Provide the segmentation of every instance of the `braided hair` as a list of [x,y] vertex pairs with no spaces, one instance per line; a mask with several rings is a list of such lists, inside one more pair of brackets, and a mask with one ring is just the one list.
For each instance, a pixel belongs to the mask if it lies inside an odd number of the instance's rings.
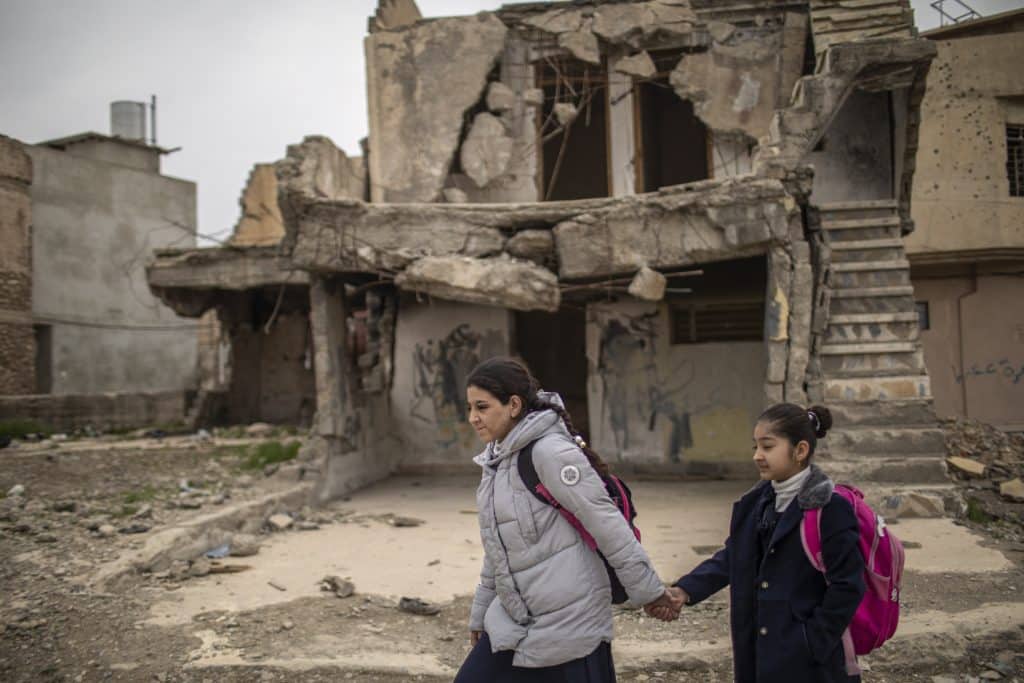
[[509,357],[495,357],[482,362],[473,369],[466,380],[466,385],[476,387],[490,393],[505,406],[513,396],[519,396],[524,405],[524,414],[531,412],[550,409],[557,414],[594,469],[603,477],[607,477],[610,473],[609,467],[597,453],[592,450],[575,427],[568,412],[563,407],[544,400],[539,396],[540,386],[524,363]]

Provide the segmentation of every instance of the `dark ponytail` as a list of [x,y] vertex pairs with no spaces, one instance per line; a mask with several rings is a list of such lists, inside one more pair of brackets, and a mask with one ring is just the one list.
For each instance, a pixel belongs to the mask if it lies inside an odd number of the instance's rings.
[[521,361],[507,357],[496,357],[481,362],[471,372],[466,381],[467,386],[473,386],[488,392],[494,396],[504,405],[515,395],[520,397],[524,404],[524,415],[529,412],[550,409],[557,413],[567,429],[588,459],[592,467],[604,478],[611,474],[608,465],[588,445],[574,426],[568,412],[562,407],[542,400],[538,395],[540,388],[539,383]]
[[814,454],[818,439],[825,437],[833,423],[831,413],[827,408],[817,405],[805,408],[793,403],[782,403],[771,406],[758,417],[758,422],[768,423],[771,432],[787,439],[794,448],[801,441],[806,441],[809,445],[809,457]]

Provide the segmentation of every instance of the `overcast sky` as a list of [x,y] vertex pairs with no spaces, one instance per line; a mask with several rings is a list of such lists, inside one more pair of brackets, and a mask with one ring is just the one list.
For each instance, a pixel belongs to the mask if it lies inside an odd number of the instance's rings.
[[[156,93],[158,145],[183,149],[163,158],[163,173],[197,182],[199,232],[226,237],[238,218],[238,198],[253,163],[281,159],[287,146],[311,134],[325,134],[349,154],[359,154],[358,141],[367,134],[363,39],[377,0],[300,0],[290,3],[271,0],[0,0],[0,133],[33,143],[86,131],[109,133],[109,103],[116,100],[147,100]],[[424,16],[468,14],[499,7],[503,0],[417,0]],[[984,15],[1024,7],[1024,0],[977,0],[969,3]],[[918,25],[923,31],[938,25],[938,15],[927,0],[913,0]]]

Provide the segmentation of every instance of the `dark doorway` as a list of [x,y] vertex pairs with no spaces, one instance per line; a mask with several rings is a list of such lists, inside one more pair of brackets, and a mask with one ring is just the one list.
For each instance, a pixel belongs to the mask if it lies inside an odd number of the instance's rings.
[[[542,172],[540,193],[542,200],[567,200],[609,196],[607,109],[607,74],[604,68],[573,59],[551,59],[538,63],[537,80],[544,93],[544,102],[540,115],[538,136],[541,141]],[[576,118],[562,131],[555,115],[555,104],[568,103],[578,108]]]
[[53,339],[52,325],[34,325],[35,347],[35,360],[36,394],[48,394],[52,392]]
[[694,112],[693,105],[677,96],[669,83],[668,76],[663,76],[651,81],[641,83],[637,85],[638,107],[637,120],[642,147],[642,164],[638,165],[637,187],[646,192],[655,191],[662,187],[710,178],[708,151],[709,141],[707,128]]
[[519,356],[526,362],[545,390],[557,392],[561,395],[572,418],[575,427],[589,440],[589,421],[587,395],[587,366],[585,329],[586,315],[584,310],[563,308],[556,313],[528,312],[516,314],[516,346]]

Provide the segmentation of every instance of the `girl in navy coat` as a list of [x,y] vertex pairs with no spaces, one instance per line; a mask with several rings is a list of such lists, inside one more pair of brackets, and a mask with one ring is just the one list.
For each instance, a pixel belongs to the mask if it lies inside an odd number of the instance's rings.
[[[730,589],[731,612],[730,617],[734,657],[734,675],[736,683],[824,683],[861,681],[850,641],[845,648],[843,636],[866,590],[863,581],[864,562],[858,548],[858,524],[849,502],[833,493],[833,482],[811,462],[817,439],[825,436],[833,421],[828,409],[817,406],[807,409],[789,403],[774,405],[760,416],[754,432],[754,461],[763,480],[734,504],[726,546],[678,581],[673,589],[686,605],[698,603],[728,585]],[[821,508],[821,537],[826,575],[815,569],[805,555],[800,532],[804,509]],[[651,608],[647,612],[665,619],[664,608]]]

